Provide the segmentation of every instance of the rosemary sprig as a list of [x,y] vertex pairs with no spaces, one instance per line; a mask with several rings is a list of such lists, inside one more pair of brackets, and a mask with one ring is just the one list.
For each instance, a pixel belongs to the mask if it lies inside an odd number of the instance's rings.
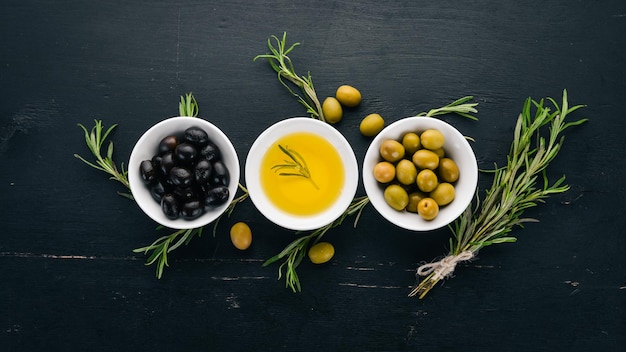
[[472,100],[474,96],[465,96],[443,107],[435,109],[432,109],[427,112],[422,112],[416,116],[422,116],[433,117],[441,115],[453,113],[474,120],[478,119],[473,115],[479,111],[475,108],[479,103],[468,103],[468,101]]
[[186,95],[181,97],[179,104],[179,112],[180,116],[198,117],[199,109],[196,99],[191,92],[190,93],[186,93]]
[[[284,164],[277,164],[271,167],[272,170],[279,173],[280,176],[288,176],[303,177],[309,180],[315,188],[319,190],[318,186],[313,179],[305,159],[297,151],[293,149],[288,146],[283,147],[280,143],[278,146],[282,152],[288,156],[290,160],[284,160]],[[280,170],[290,170],[293,172],[283,172]]]
[[[129,173],[124,169],[124,165],[122,162],[119,172],[113,159],[114,146],[112,141],[109,143],[106,156],[102,156],[102,147],[106,139],[118,124],[111,125],[105,132],[102,120],[94,120],[95,124],[89,131],[82,123],[77,125],[83,130],[87,146],[95,158],[95,163],[87,160],[78,154],[73,155],[91,167],[104,172],[110,175],[110,179],[120,182],[128,189],[130,189],[129,183],[127,175]],[[117,193],[132,200],[132,194],[125,192],[119,192]]]
[[[162,276],[165,266],[169,266],[168,259],[168,254],[183,244],[188,245],[192,238],[196,235],[201,236],[203,228],[199,228],[178,230],[171,234],[166,236],[163,236],[154,241],[151,245],[139,248],[133,250],[134,253],[142,253],[146,254],[151,251],[152,252],[144,264],[148,266],[156,263],[156,275],[159,280]],[[159,229],[163,227],[160,225]]]
[[301,292],[301,284],[296,270],[306,255],[308,247],[318,242],[329,230],[342,224],[346,217],[356,215],[353,225],[355,228],[365,206],[370,202],[367,196],[362,196],[354,199],[346,210],[342,214],[339,218],[327,225],[312,231],[310,234],[302,236],[293,241],[288,245],[278,254],[265,261],[263,267],[267,266],[280,260],[284,260],[278,269],[278,279],[281,280],[283,273],[283,269],[285,269],[285,273],[286,287],[291,288],[293,292]]
[[[320,102],[314,88],[310,72],[305,76],[299,76],[295,71],[293,64],[288,54],[297,46],[301,43],[295,43],[288,47],[286,41],[286,32],[284,32],[281,39],[273,35],[267,41],[268,47],[271,53],[258,55],[252,60],[263,59],[267,59],[273,70],[277,72],[279,82],[294,96],[297,97],[298,101],[306,108],[308,113],[314,118],[325,121]],[[285,79],[299,88],[303,95],[297,93],[283,80]],[[276,45],[273,45],[272,38]]]
[[422,298],[441,280],[451,275],[458,262],[470,260],[483,248],[492,244],[513,242],[517,239],[509,234],[515,226],[523,227],[523,223],[537,220],[522,218],[524,210],[535,206],[551,195],[566,192],[570,188],[565,183],[565,175],[550,184],[545,170],[561,149],[564,141],[562,134],[567,128],[585,123],[588,119],[581,119],[571,122],[565,122],[567,115],[583,107],[583,104],[569,107],[566,90],[564,89],[561,106],[553,98],[547,98],[554,110],[549,106],[544,106],[545,100],[535,101],[529,97],[525,102],[516,124],[512,143],[505,167],[495,169],[493,182],[481,203],[478,195],[476,204],[468,207],[465,211],[450,227],[453,233],[450,242],[450,250],[447,256],[440,261],[423,265],[417,271],[418,276],[425,276],[408,295]]

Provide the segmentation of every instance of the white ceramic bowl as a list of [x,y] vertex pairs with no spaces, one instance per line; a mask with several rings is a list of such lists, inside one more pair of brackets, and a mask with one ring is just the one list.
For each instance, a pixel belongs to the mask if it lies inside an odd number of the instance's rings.
[[[251,147],[245,163],[245,179],[249,195],[256,208],[268,219],[278,225],[288,229],[301,231],[317,229],[330,223],[339,217],[349,206],[355,195],[359,179],[358,166],[354,153],[350,145],[343,135],[330,125],[315,119],[307,117],[293,117],[281,121],[271,126],[259,135]],[[274,205],[265,194],[260,182],[260,172],[262,160],[268,149],[281,137],[298,132],[307,132],[317,134],[325,139],[336,148],[343,162],[345,179],[343,188],[339,197],[326,211],[310,216],[301,216],[289,214]]]
[[[151,127],[139,139],[132,150],[128,166],[128,176],[132,195],[139,207],[151,218],[161,225],[174,229],[188,229],[201,227],[210,223],[215,220],[225,211],[237,192],[240,174],[239,160],[235,149],[228,137],[217,127],[208,121],[195,117],[173,117],[164,120]],[[222,159],[230,174],[230,179],[228,187],[230,192],[228,201],[193,220],[180,219],[172,220],[166,217],[162,211],[160,204],[153,199],[147,186],[143,183],[140,173],[140,163],[144,160],[150,160],[157,152],[158,144],[164,137],[174,134],[182,134],[188,127],[197,126],[206,131],[211,141],[218,146],[222,155]]]
[[[427,117],[409,117],[397,121],[384,128],[372,141],[366,153],[363,164],[363,179],[364,187],[372,205],[385,219],[402,228],[415,231],[427,231],[437,229],[446,226],[456,219],[467,207],[475,196],[478,178],[478,170],[476,158],[471,147],[465,137],[457,130],[449,124],[435,118]],[[386,202],[383,195],[384,186],[375,180],[373,174],[374,165],[381,160],[379,152],[380,146],[384,140],[391,139],[400,140],[405,133],[412,132],[420,132],[431,128],[436,129],[443,133],[445,140],[444,148],[446,155],[456,162],[460,172],[459,178],[455,184],[455,198],[451,203],[440,208],[440,212],[435,219],[428,221],[421,218],[418,214],[405,211],[398,211],[390,207]]]

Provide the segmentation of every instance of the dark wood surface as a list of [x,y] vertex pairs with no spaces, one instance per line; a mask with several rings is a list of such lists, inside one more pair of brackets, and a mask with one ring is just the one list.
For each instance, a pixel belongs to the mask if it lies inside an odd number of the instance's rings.
[[[626,4],[622,1],[391,1],[383,4],[377,1],[7,1],[0,6],[0,347],[1,351],[211,351],[215,350],[502,351],[618,351],[626,344],[626,287],[624,219],[625,123],[623,104],[626,93]],[[459,265],[454,277],[436,288],[423,300],[408,297],[419,264],[445,254],[450,232],[446,229],[423,234],[404,231],[386,222],[369,205],[356,229],[347,223],[325,235],[335,245],[336,255],[329,264],[317,267],[305,261],[299,269],[304,292],[294,295],[277,276],[277,266],[260,266],[296,236],[270,223],[247,201],[219,226],[216,238],[207,234],[173,253],[162,280],[155,279],[154,268],[144,266],[145,257],[131,252],[162,235],[134,203],[115,194],[124,188],[74,158],[73,154],[89,155],[77,122],[89,125],[98,118],[107,125],[120,124],[112,136],[116,148],[115,161],[126,162],[136,139],[153,124],[176,113],[179,96],[192,90],[200,106],[200,116],[220,126],[233,139],[242,164],[256,135],[276,121],[306,113],[280,84],[266,62],[252,62],[255,55],[266,52],[267,37],[285,32],[290,42],[302,42],[291,56],[300,74],[310,71],[319,95],[328,96],[344,82],[360,88],[364,98],[360,107],[347,111],[338,128],[351,142],[360,165],[370,140],[359,135],[358,123],[366,114],[378,112],[389,122],[446,104],[464,95],[474,95],[480,104],[478,123],[451,116],[443,118],[477,141],[473,145],[482,169],[504,161],[511,141],[513,125],[525,98],[559,97],[566,87],[572,104],[587,104],[575,117],[588,117],[591,122],[567,131],[564,149],[548,170],[551,178],[566,174],[571,190],[527,212],[541,221],[513,231],[519,242],[485,248],[476,261]],[[230,223],[247,221],[254,231],[254,245],[244,253],[233,248],[227,235]],[[488,186],[490,176],[481,174],[479,187]]]

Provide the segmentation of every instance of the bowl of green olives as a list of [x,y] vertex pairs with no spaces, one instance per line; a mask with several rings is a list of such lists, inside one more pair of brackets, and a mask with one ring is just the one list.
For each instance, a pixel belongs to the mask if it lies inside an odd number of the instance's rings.
[[215,125],[201,118],[180,116],[165,119],[148,129],[139,139],[132,150],[128,165],[128,178],[132,196],[144,213],[161,225],[174,229],[188,229],[201,227],[210,223],[224,213],[237,192],[240,174],[240,167],[236,150],[228,137]]
[[478,180],[478,169],[475,155],[466,138],[456,129],[446,122],[430,117],[417,116],[400,119],[385,128],[372,140],[364,158],[362,174],[365,190],[373,206],[385,219],[402,228],[414,231],[430,231],[446,226],[460,216],[474,198]]

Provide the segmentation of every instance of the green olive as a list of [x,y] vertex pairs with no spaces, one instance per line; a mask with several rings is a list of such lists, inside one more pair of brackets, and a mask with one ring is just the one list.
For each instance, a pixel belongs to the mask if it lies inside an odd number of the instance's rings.
[[355,88],[351,86],[347,85],[341,85],[337,90],[335,96],[338,101],[343,105],[347,107],[355,107],[360,104],[361,100],[361,93]]
[[444,135],[439,131],[435,129],[427,129],[420,135],[420,139],[423,147],[431,150],[435,150],[443,147],[445,140]]
[[370,114],[365,117],[361,122],[359,128],[362,135],[369,137],[374,136],[382,130],[384,126],[384,120],[380,114],[374,114]]
[[439,148],[432,151],[440,158],[440,159],[444,157],[445,157],[445,152],[443,148]]
[[430,197],[434,199],[439,206],[443,206],[449,204],[454,200],[455,196],[455,189],[453,185],[446,182],[442,182],[430,193]]
[[436,174],[431,169],[425,169],[420,171],[417,175],[416,183],[419,189],[424,192],[431,192],[436,188],[438,184],[438,180]]
[[390,162],[396,162],[404,157],[405,153],[405,150],[401,143],[395,140],[389,139],[382,142],[380,148],[380,154],[383,159]]
[[409,199],[408,195],[405,189],[400,186],[396,184],[394,184],[387,187],[384,192],[384,198],[388,205],[390,205],[394,210],[402,211],[407,206]]
[[326,121],[331,124],[337,123],[341,120],[343,115],[343,111],[341,105],[337,99],[333,97],[327,97],[324,101],[322,105],[322,112]]
[[396,177],[399,182],[405,185],[410,185],[415,183],[417,175],[417,169],[414,163],[406,159],[401,159],[395,167],[396,171]]
[[410,212],[416,213],[418,212],[417,207],[419,202],[423,199],[428,197],[427,194],[423,193],[424,192],[416,191],[418,192],[413,192],[409,194],[409,202],[406,207],[406,210]]
[[334,248],[332,244],[327,242],[318,242],[310,248],[308,252],[308,256],[312,263],[317,264],[322,264],[327,262],[333,257],[335,252]]
[[252,235],[250,227],[246,223],[242,222],[238,222],[233,225],[230,230],[230,235],[231,241],[236,248],[240,250],[245,250],[251,246],[252,240]]
[[433,170],[437,168],[439,164],[439,157],[433,151],[425,149],[421,149],[413,154],[412,159],[413,163],[420,169],[428,169]]
[[383,183],[387,183],[393,181],[396,176],[396,170],[395,166],[391,163],[386,161],[381,161],[374,166],[373,175],[375,179],[379,182]]
[[442,180],[448,182],[456,182],[459,177],[459,169],[456,163],[452,159],[448,158],[442,158],[440,160],[438,172]]
[[439,207],[435,201],[431,198],[423,198],[418,204],[418,212],[421,217],[426,220],[433,220],[438,215],[439,211]]
[[419,136],[416,133],[410,132],[404,135],[402,139],[402,143],[405,148],[406,152],[406,154],[411,155],[415,153],[416,151],[420,149],[421,145]]

